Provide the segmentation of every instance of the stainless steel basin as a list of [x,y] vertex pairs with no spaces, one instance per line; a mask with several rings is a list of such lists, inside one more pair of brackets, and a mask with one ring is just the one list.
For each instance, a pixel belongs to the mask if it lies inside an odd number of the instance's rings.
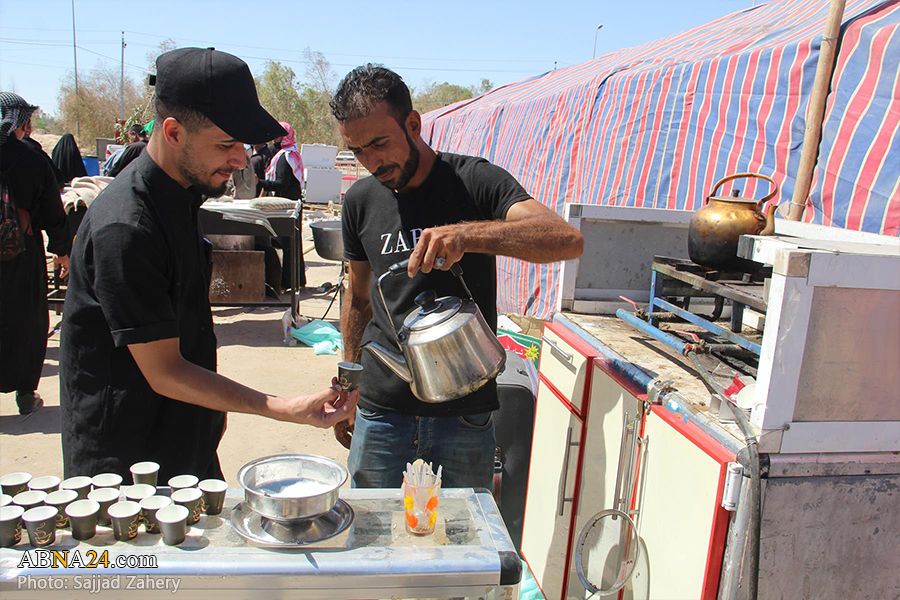
[[314,455],[298,454],[284,454],[257,459],[243,466],[238,473],[238,482],[243,489],[246,503],[259,514],[267,518],[280,521],[307,519],[330,511],[339,500],[339,489],[347,479],[348,473],[344,467],[329,458]]

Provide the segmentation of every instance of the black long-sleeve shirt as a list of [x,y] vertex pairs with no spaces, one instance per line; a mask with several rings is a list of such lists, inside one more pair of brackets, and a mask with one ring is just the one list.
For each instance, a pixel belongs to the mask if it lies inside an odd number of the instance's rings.
[[277,161],[275,172],[276,180],[267,180],[261,181],[262,188],[268,192],[273,192],[275,196],[295,200],[301,199],[301,187],[288,162],[286,155],[282,154]]
[[126,166],[132,162],[142,154],[147,145],[147,143],[143,141],[138,141],[129,144],[125,147],[119,159],[111,169],[110,168],[109,176],[114,177],[120,173]]

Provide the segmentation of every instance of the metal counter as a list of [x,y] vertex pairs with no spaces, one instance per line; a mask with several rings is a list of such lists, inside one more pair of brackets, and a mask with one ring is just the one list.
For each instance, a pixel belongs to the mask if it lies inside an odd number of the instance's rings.
[[[234,531],[230,522],[231,508],[244,498],[240,489],[229,489],[221,516],[202,516],[198,524],[189,528],[187,540],[179,546],[164,546],[160,536],[145,533],[142,526],[135,540],[117,543],[109,527],[98,527],[98,535],[86,542],[75,541],[68,529],[57,530],[57,541],[49,550],[78,550],[83,560],[90,551],[99,554],[107,549],[111,568],[19,568],[24,556],[36,558],[23,529],[23,541],[12,549],[0,549],[0,597],[65,597],[158,598],[171,594],[177,581],[175,597],[186,598],[390,598],[431,597],[517,598],[522,567],[492,496],[486,490],[442,489],[440,514],[434,535],[416,538],[405,531],[401,490],[343,489],[340,496],[352,507],[355,515],[351,527],[334,537],[297,550],[262,548],[249,544]],[[117,556],[155,556],[157,568],[114,568]]]

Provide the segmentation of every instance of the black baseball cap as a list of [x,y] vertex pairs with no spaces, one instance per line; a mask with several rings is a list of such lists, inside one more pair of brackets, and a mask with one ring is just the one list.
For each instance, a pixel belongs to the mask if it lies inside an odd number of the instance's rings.
[[260,105],[254,80],[247,64],[236,56],[210,48],[181,48],[161,54],[156,60],[157,74],[150,77],[150,84],[155,86],[155,94],[165,103],[194,110],[204,115],[225,132],[242,143],[251,144],[264,143],[287,133],[271,115]]

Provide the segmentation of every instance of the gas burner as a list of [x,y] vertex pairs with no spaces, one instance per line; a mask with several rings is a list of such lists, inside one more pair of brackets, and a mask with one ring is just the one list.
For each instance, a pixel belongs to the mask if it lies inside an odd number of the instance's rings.
[[[754,272],[722,271],[702,267],[688,260],[658,256],[653,259],[650,300],[646,316],[648,321],[655,326],[661,321],[681,320],[700,327],[720,339],[724,343],[713,343],[725,351],[735,347],[751,352],[757,356],[761,353],[760,334],[744,335],[743,324],[744,309],[748,307],[765,316],[767,308],[765,279],[771,276],[771,267],[761,267]],[[692,298],[714,298],[715,304],[711,315],[701,315],[691,310],[690,305]],[[723,327],[715,322],[720,319],[726,300],[732,304],[730,327]],[[676,303],[675,298],[682,298],[681,303]]]
[[239,503],[232,509],[231,520],[234,528],[241,537],[259,546],[283,548],[300,548],[331,538],[348,528],[354,517],[353,509],[344,500],[339,500],[330,511],[312,518],[281,521],[266,518],[257,513],[244,502]]

